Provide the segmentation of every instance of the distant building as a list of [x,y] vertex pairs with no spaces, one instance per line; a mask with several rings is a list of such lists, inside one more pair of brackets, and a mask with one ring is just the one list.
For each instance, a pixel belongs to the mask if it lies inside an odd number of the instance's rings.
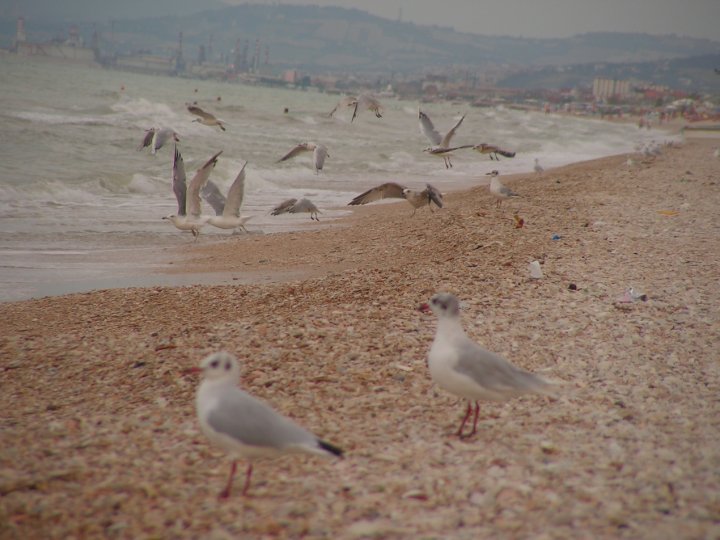
[[593,82],[593,96],[596,101],[603,101],[612,98],[619,98],[621,99],[629,97],[631,93],[631,86],[629,81],[625,80],[621,80],[600,78],[595,78]]

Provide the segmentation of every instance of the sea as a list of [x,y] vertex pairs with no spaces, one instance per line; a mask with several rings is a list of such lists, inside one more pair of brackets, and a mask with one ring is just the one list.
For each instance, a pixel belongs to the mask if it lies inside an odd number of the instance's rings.
[[[138,74],[76,64],[33,59],[0,54],[0,122],[0,301],[11,301],[112,287],[203,283],[228,276],[167,276],[161,270],[179,259],[194,239],[160,218],[178,209],[172,189],[173,144],[164,145],[155,155],[138,149],[146,128],[165,127],[175,129],[189,179],[212,154],[223,151],[210,178],[225,192],[247,160],[243,214],[254,216],[246,225],[250,234],[278,234],[332,224],[353,210],[346,204],[359,193],[389,180],[421,189],[429,182],[445,193],[487,183],[486,173],[497,168],[501,174],[532,172],[535,158],[547,169],[570,163],[634,151],[651,140],[667,140],[666,132],[638,128],[635,124],[497,107],[474,108],[465,102],[420,103],[381,95],[382,119],[365,110],[352,122],[352,109],[343,107],[330,118],[329,113],[343,96],[309,90],[264,87],[230,82]],[[422,152],[429,144],[418,126],[418,107],[430,116],[437,130],[444,133],[466,114],[452,145],[491,143],[516,152],[515,158],[496,161],[470,150],[456,151],[448,170],[441,159]],[[311,152],[280,163],[278,159],[303,140],[323,143],[330,154],[321,173],[315,174]],[[271,216],[271,208],[290,197],[311,199],[321,211],[319,222],[312,222],[307,214]],[[193,101],[225,122],[227,131],[195,122],[185,105]],[[206,226],[199,238],[200,243],[228,242],[230,232]]]

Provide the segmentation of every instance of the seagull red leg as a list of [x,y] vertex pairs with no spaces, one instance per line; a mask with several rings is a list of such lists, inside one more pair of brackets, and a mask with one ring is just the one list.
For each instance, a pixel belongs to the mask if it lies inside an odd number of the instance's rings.
[[225,499],[229,498],[233,481],[234,476],[237,468],[237,461],[233,460],[231,467],[231,471],[225,489],[221,492],[219,496],[221,499]]
[[471,432],[468,436],[469,437],[475,434],[477,430],[477,425],[479,413],[479,404],[477,400],[475,403],[475,407],[473,424],[473,428]]
[[472,406],[470,401],[468,401],[467,410],[465,415],[460,426],[456,434],[458,437],[462,438],[463,436],[462,434],[464,426],[466,423],[472,411]]
[[248,467],[246,471],[246,475],[245,484],[242,492],[243,496],[246,496],[248,492],[250,485],[250,481],[253,468],[252,463],[249,463]]

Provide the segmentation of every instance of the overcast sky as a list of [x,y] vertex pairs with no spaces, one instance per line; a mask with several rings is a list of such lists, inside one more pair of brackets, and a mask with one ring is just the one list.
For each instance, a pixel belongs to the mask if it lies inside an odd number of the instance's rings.
[[0,0],[0,16],[11,18],[21,16],[38,19],[59,19],[66,22],[91,21],[106,21],[111,18],[138,18],[196,12],[226,4],[257,3],[272,5],[279,3],[297,5],[332,5],[357,8],[385,18],[402,20],[424,25],[435,24],[477,34],[534,37],[565,37],[581,33],[601,31],[683,35],[720,41],[720,0],[250,0],[125,0]]

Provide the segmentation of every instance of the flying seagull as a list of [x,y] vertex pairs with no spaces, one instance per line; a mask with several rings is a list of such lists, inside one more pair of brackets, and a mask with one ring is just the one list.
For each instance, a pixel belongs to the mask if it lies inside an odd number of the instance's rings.
[[313,163],[317,174],[323,169],[324,163],[326,158],[330,157],[328,153],[327,149],[324,145],[313,142],[302,142],[295,146],[281,158],[278,161],[278,163],[292,158],[304,152],[311,151],[313,152]]
[[160,148],[170,141],[179,142],[178,134],[170,128],[157,128],[153,127],[145,131],[145,133],[141,142],[137,149],[139,151],[147,147],[151,147],[151,154],[155,155]]
[[189,185],[186,184],[186,176],[183,159],[176,145],[173,166],[173,189],[178,205],[177,214],[171,214],[162,218],[169,221],[178,229],[184,231],[191,231],[196,241],[200,230],[207,220],[201,214],[200,190],[207,181],[211,172],[216,165],[218,156],[223,152],[221,151],[212,156],[196,173]]
[[346,96],[340,100],[328,115],[331,118],[338,109],[353,107],[353,113],[351,123],[356,118],[361,111],[366,109],[374,112],[377,118],[382,118],[382,111],[383,109],[381,103],[375,98],[366,94],[361,94],[357,96]]
[[239,228],[248,233],[244,225],[253,216],[241,216],[240,212],[244,196],[245,173],[246,161],[229,189],[227,197],[223,203],[221,211],[218,213],[219,208],[214,208],[216,215],[207,218],[207,223],[216,227],[223,229],[234,229]]
[[187,109],[190,113],[199,117],[192,122],[198,122],[208,126],[218,126],[222,131],[226,131],[223,121],[218,119],[212,114],[205,111],[198,106],[193,104],[187,104]]
[[[280,414],[264,402],[237,387],[241,368],[236,357],[226,352],[218,352],[205,357],[198,367],[190,368],[187,372],[202,373],[203,379],[196,394],[196,407],[200,428],[210,441],[236,456],[244,457],[249,460],[242,495],[248,495],[254,459],[271,458],[293,453],[301,453],[342,457],[343,451],[336,446],[320,439],[288,418]],[[227,484],[220,494],[220,498],[230,497],[233,479],[237,468],[237,460],[233,459]]]
[[472,146],[473,150],[474,150],[482,154],[489,154],[491,160],[495,160],[499,161],[498,154],[508,158],[512,158],[515,157],[516,153],[511,151],[504,150],[494,145],[483,143]]
[[398,183],[389,182],[370,189],[354,198],[348,205],[361,205],[389,198],[401,198],[406,200],[414,209],[412,215],[414,216],[417,209],[427,204],[432,212],[432,202],[439,208],[443,208],[442,195],[435,187],[430,184],[426,184],[426,189],[419,191],[410,189]]
[[423,151],[432,155],[435,155],[443,158],[446,168],[451,168],[452,164],[450,158],[450,153],[455,150],[463,148],[469,148],[473,146],[469,145],[454,147],[450,147],[450,142],[456,131],[463,122],[465,115],[462,116],[457,122],[445,135],[441,135],[435,128],[431,120],[427,114],[418,109],[418,113],[420,126],[422,132],[427,138],[431,142],[431,146],[427,147]]
[[271,215],[276,216],[285,213],[292,213],[292,214],[305,212],[310,214],[311,220],[319,221],[318,215],[319,211],[317,207],[307,198],[303,198],[299,200],[292,198],[284,201],[277,206],[272,210]]
[[497,198],[496,205],[498,208],[501,204],[503,199],[520,196],[519,194],[513,191],[502,183],[498,177],[499,173],[496,169],[486,174],[491,176],[489,187],[490,192]]
[[431,377],[436,384],[445,390],[457,396],[468,400],[467,411],[457,432],[458,437],[463,437],[463,429],[472,411],[472,401],[475,405],[473,427],[467,438],[476,433],[479,410],[478,400],[504,401],[513,397],[528,393],[551,394],[551,384],[534,374],[516,367],[497,354],[487,350],[471,340],[464,332],[460,319],[458,298],[448,293],[438,293],[433,296],[428,304],[422,304],[419,309],[424,312],[431,310],[438,316],[438,324],[434,340],[428,353],[428,364]]

